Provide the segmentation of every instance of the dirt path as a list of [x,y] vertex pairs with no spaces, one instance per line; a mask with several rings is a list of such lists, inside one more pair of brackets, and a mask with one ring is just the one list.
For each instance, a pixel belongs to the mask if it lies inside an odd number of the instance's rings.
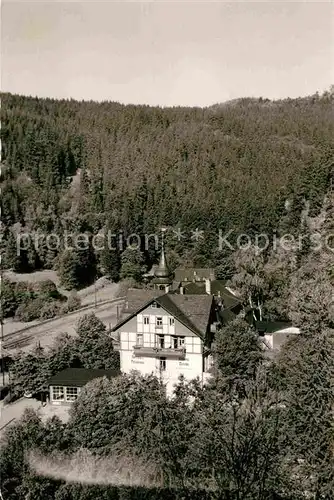
[[15,402],[8,405],[5,405],[3,401],[0,402],[0,416],[1,414],[0,423],[0,437],[2,433],[3,434],[8,425],[15,421],[20,419],[24,412],[26,408],[31,408],[36,410],[42,405],[39,401],[32,399],[22,398]]

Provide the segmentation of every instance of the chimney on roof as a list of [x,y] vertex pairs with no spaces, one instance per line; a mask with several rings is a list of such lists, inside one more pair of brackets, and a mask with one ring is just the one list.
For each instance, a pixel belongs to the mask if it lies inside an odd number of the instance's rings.
[[205,292],[209,295],[211,295],[211,283],[210,279],[206,279],[205,282]]
[[184,287],[182,286],[180,286],[180,294],[182,294],[183,296],[184,292]]

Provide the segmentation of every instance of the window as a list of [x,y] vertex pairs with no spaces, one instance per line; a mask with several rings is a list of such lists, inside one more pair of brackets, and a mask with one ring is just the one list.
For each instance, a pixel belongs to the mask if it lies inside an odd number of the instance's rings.
[[159,370],[161,371],[165,371],[166,369],[166,358],[159,358]]
[[151,305],[152,308],[160,308],[160,304],[158,304],[155,300]]
[[136,345],[139,346],[143,346],[143,334],[141,333],[137,333],[136,340]]
[[169,317],[169,324],[170,326],[174,326],[174,318],[173,317]]
[[165,342],[164,335],[157,335],[157,347],[160,348],[164,348],[165,344]]
[[64,401],[64,387],[60,386],[53,386],[52,389],[52,399],[55,400],[60,401]]
[[162,317],[156,317],[156,326],[158,327],[162,327],[163,323],[163,321]]
[[172,339],[172,347],[175,349],[182,347],[184,347],[185,341],[185,337],[177,336],[173,336]]
[[144,325],[148,325],[149,323],[149,316],[144,316],[143,321]]
[[78,388],[76,387],[66,387],[66,401],[74,401],[77,399],[78,395]]

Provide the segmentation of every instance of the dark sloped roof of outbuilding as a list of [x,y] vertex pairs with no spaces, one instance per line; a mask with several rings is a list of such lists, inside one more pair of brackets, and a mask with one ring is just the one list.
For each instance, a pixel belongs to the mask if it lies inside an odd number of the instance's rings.
[[256,321],[255,326],[255,327],[258,332],[273,333],[277,332],[279,331],[293,326],[291,322],[285,321]]
[[94,379],[104,377],[111,378],[120,375],[120,371],[116,370],[90,369],[80,368],[69,368],[59,372],[49,379],[46,383],[47,386],[53,385],[79,387],[86,385],[90,381]]

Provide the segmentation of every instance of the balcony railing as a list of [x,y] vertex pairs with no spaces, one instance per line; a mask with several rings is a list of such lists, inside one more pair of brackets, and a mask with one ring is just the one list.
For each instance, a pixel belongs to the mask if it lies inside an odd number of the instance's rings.
[[134,345],[134,355],[140,357],[144,356],[149,357],[162,357],[178,359],[185,359],[186,351],[185,347],[181,347],[175,348],[171,346],[170,347],[146,346],[138,345]]

